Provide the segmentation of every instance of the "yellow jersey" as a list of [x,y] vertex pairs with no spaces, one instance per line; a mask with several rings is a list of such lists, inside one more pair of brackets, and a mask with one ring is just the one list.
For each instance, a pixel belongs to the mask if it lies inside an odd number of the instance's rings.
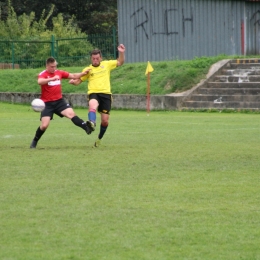
[[97,93],[112,94],[111,90],[110,77],[110,71],[116,68],[117,66],[117,60],[111,60],[107,61],[101,61],[99,66],[95,67],[91,65],[87,67],[86,67],[82,70],[84,71],[88,69],[92,70],[86,75],[80,78],[83,82],[87,80],[88,80],[88,94],[95,93]]

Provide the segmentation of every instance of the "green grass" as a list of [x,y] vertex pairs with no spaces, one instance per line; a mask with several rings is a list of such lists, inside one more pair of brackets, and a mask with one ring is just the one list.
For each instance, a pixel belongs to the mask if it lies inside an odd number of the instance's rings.
[[[222,55],[214,57],[205,57],[195,58],[192,60],[180,60],[157,62],[150,62],[154,69],[150,76],[151,94],[166,94],[176,92],[181,92],[189,89],[196,85],[200,80],[205,78],[211,65],[222,59],[235,58]],[[115,94],[146,94],[147,88],[147,77],[145,74],[147,63],[135,63],[131,64],[127,63],[111,72],[111,78],[112,92]],[[40,88],[37,83],[37,74],[46,68],[39,68],[37,69],[13,70],[0,70],[1,81],[0,92],[27,92],[38,93],[40,92]],[[87,90],[87,83],[83,83],[78,86],[69,85],[68,80],[63,80],[63,93],[85,93]],[[60,67],[58,68],[72,72],[81,72],[84,67]]]
[[[55,117],[49,128],[40,141],[36,150],[28,148],[39,122],[39,114],[32,111],[29,106],[0,103],[0,224],[1,228],[0,259],[6,260],[65,259],[161,259],[260,259],[260,206],[259,185],[260,127],[259,114],[170,112],[159,111],[151,112],[149,116],[143,111],[112,111],[110,124],[101,146],[97,149],[92,147],[98,133],[98,129],[89,136],[66,119]],[[76,113],[82,118],[86,119],[87,109],[75,109]]]

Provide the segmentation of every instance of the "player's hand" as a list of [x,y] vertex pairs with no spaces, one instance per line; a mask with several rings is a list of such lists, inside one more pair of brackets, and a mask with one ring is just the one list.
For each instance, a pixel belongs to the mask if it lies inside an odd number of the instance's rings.
[[92,69],[88,69],[82,72],[82,76],[87,75],[91,70]]
[[58,80],[60,79],[58,75],[55,75],[52,79],[53,81]]
[[82,81],[79,79],[71,79],[69,82],[69,84],[75,85],[79,85]]
[[118,47],[118,51],[121,52],[125,52],[125,46],[122,44],[121,43]]

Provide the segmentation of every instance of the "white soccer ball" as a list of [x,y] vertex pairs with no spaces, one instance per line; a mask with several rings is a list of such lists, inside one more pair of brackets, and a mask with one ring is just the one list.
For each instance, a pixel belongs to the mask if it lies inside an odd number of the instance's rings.
[[35,99],[31,102],[32,109],[36,112],[40,112],[44,110],[45,106],[45,104],[43,100],[37,98]]

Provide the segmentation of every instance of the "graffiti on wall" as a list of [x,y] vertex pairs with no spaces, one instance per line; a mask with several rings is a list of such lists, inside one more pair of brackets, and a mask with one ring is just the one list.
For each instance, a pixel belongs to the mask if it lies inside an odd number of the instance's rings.
[[[143,33],[148,40],[152,35],[158,35],[158,34],[167,36],[172,35],[177,35],[182,34],[185,38],[187,22],[188,24],[189,22],[191,30],[191,34],[193,34],[193,21],[194,23],[193,14],[193,9],[191,8],[189,16],[186,16],[184,8],[181,10],[174,8],[170,8],[163,11],[163,22],[160,31],[156,26],[156,22],[152,14],[152,9],[149,13],[142,7],[132,13],[130,17],[134,22],[135,42],[138,42],[138,33],[141,29],[142,35]],[[180,19],[181,28],[171,29],[174,19]]]
[[251,18],[250,17],[250,22],[254,21],[253,22],[254,26],[258,25],[256,24],[260,25],[260,19],[259,18],[260,14],[260,10],[258,10],[254,13],[253,14]]
[[[247,47],[247,54],[259,54],[260,52],[260,11],[258,10],[251,15],[251,16],[247,34],[249,35],[250,41]],[[244,44],[244,40],[242,43]],[[244,49],[244,46],[243,47]]]

